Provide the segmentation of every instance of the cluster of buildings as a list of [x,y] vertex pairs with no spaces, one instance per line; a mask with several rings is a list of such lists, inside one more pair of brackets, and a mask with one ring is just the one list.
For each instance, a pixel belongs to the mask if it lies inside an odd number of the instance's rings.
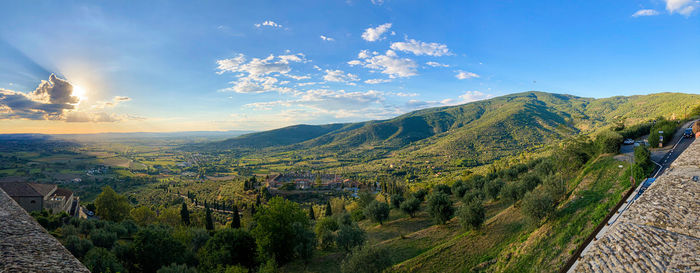
[[316,189],[327,190],[358,189],[360,184],[350,179],[345,179],[338,175],[332,174],[314,174],[310,172],[293,172],[295,173],[278,174],[269,178],[266,183],[267,187],[271,189],[278,189],[284,185],[293,184],[296,189],[309,189],[314,188]]
[[72,191],[66,189],[60,188],[56,185],[52,184],[44,184],[25,182],[0,182],[0,188],[20,205],[27,212],[46,210],[56,213],[63,211],[72,216],[78,216],[80,213],[79,198],[75,196]]

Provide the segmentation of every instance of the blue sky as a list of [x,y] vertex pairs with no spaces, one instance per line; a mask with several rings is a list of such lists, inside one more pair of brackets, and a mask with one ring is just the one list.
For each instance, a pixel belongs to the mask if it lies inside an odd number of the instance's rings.
[[36,132],[43,133],[128,131],[261,130],[301,123],[315,124],[389,118],[415,109],[463,103],[516,92],[533,90],[593,97],[669,92],[700,93],[700,2],[693,0],[579,1],[353,1],[76,1],[1,1],[0,43],[0,132]]

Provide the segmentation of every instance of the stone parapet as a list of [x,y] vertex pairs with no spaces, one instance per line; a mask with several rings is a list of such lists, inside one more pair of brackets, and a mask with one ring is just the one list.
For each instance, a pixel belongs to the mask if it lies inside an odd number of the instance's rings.
[[42,227],[23,209],[0,188],[0,273],[19,272],[91,272],[77,259],[56,239]]

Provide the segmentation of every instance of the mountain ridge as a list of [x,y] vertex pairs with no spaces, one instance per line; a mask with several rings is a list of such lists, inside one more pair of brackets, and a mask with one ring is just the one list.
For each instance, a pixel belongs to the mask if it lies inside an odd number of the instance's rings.
[[201,147],[209,150],[292,151],[303,151],[307,153],[359,156],[366,151],[374,151],[380,156],[403,154],[418,158],[429,157],[472,158],[473,164],[480,165],[534,146],[542,145],[580,133],[592,133],[611,124],[616,119],[627,119],[629,124],[636,123],[659,116],[680,115],[679,110],[700,102],[700,95],[677,93],[661,93],[645,95],[625,96],[598,99],[535,91],[527,91],[459,105],[437,107],[417,110],[388,119],[348,123],[339,123],[319,125],[295,125],[272,130],[247,134],[222,141],[205,144]]

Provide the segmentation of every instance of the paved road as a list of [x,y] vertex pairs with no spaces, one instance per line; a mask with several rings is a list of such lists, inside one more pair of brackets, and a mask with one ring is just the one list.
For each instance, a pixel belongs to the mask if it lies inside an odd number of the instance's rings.
[[694,121],[692,121],[687,123],[676,132],[672,141],[673,146],[668,145],[671,149],[667,151],[663,149],[664,153],[662,153],[660,157],[652,155],[652,159],[660,168],[655,170],[653,177],[657,177],[661,175],[671,164],[694,140],[694,138],[684,138],[683,135],[685,128],[691,128]]
[[[684,129],[692,127],[693,121],[687,123],[676,132],[671,142],[673,146],[668,145],[668,147],[652,149],[652,161],[658,165],[652,176],[655,178],[663,174],[685,149],[696,139],[692,138],[683,138]],[[622,215],[631,204],[633,199],[641,187],[642,181],[638,181],[638,185],[633,194],[632,193],[623,205],[618,208],[614,208],[618,211],[608,220],[608,225],[604,226],[596,235],[596,239],[590,242],[584,249],[579,257],[586,253],[596,241],[604,235],[612,224]],[[567,273],[573,273],[577,266],[578,260],[567,271]],[[625,145],[629,147],[623,147],[623,151],[629,152],[629,151],[633,145]],[[624,157],[630,156],[629,154],[625,154]],[[633,159],[633,152],[631,156]],[[626,160],[625,158],[621,160]]]

